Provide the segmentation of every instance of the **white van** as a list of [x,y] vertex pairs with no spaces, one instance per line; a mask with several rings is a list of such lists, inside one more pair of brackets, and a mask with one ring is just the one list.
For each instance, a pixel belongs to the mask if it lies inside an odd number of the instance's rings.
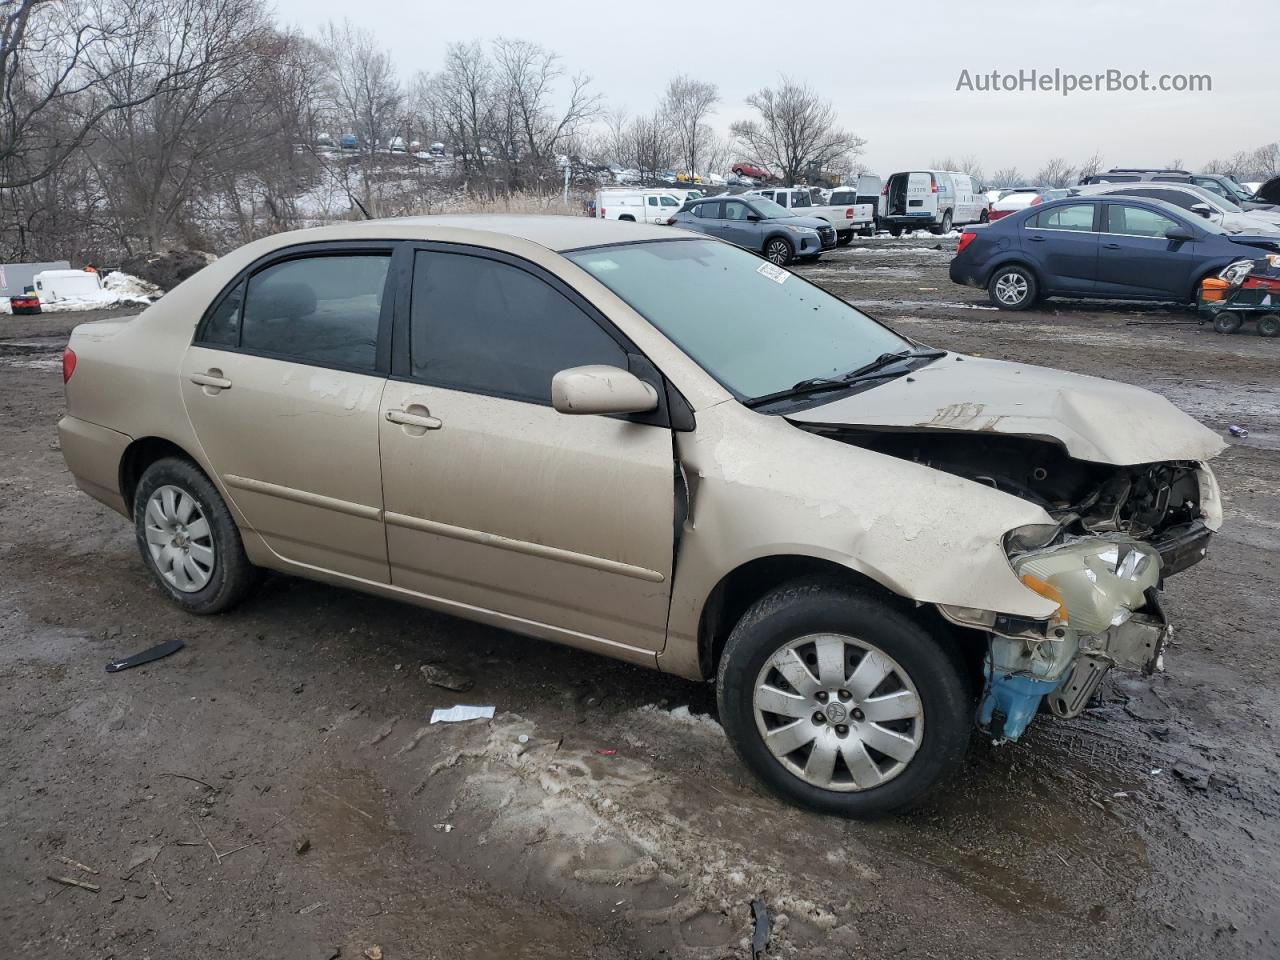
[[883,206],[880,221],[896,237],[905,230],[928,229],[935,234],[948,233],[953,227],[986,220],[988,207],[977,185],[969,175],[954,171],[925,170],[892,173],[882,188]]
[[675,191],[663,190],[603,190],[595,194],[595,218],[658,224],[666,224],[685,202],[683,196],[677,196]]
[[36,292],[43,303],[53,303],[60,300],[85,298],[95,299],[103,296],[100,276],[97,272],[69,269],[44,270],[34,275],[33,281]]

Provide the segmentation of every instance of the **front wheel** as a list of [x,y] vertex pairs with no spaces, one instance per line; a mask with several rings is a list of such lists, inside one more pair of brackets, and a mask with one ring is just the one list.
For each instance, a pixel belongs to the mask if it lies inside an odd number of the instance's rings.
[[1237,313],[1226,311],[1221,311],[1215,317],[1213,323],[1213,327],[1216,332],[1222,334],[1233,334],[1240,330],[1243,322],[1241,316]]
[[808,580],[785,585],[762,598],[748,610],[729,637],[719,666],[717,688],[720,716],[734,748],[748,768],[770,789],[792,803],[848,818],[881,815],[919,801],[957,769],[968,746],[973,700],[952,655],[919,624],[889,603],[834,581]]
[[245,598],[256,583],[261,572],[251,565],[244,551],[239,531],[224,501],[208,478],[191,462],[173,457],[156,461],[144,471],[135,493],[133,507],[136,537],[142,557],[164,591],[184,609],[197,614],[214,614],[230,608]]
[[783,266],[791,261],[793,254],[793,248],[789,241],[781,237],[774,237],[767,242],[764,249],[765,258],[776,265]]
[[854,237],[854,230],[848,230],[838,234],[837,239],[837,245],[842,246],[846,246],[850,244]]
[[992,274],[988,283],[989,298],[996,307],[1007,310],[1026,310],[1036,301],[1038,289],[1035,277],[1025,268],[1017,266],[998,267]]

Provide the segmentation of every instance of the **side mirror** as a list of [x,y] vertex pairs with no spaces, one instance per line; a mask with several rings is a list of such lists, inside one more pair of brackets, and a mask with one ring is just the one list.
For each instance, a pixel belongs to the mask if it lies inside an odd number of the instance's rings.
[[1189,209],[1200,216],[1206,218],[1210,218],[1213,214],[1213,209],[1209,205],[1202,203],[1197,203],[1192,205]]
[[753,213],[748,213],[746,219],[749,222],[760,222],[762,218],[760,215]]
[[644,413],[655,410],[658,405],[658,395],[654,387],[627,371],[609,365],[586,365],[560,371],[553,377],[551,394],[554,409],[563,414],[584,415]]
[[1180,226],[1176,226],[1167,230],[1165,235],[1168,240],[1175,241],[1190,241],[1194,239],[1193,233],[1187,228]]

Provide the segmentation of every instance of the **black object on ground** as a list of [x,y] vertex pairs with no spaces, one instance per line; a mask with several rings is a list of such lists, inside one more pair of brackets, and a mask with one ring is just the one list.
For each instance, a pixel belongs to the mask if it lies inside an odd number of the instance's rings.
[[759,960],[764,956],[768,941],[770,925],[766,905],[762,900],[753,900],[751,906],[754,917],[754,930],[752,940],[752,960]]
[[173,639],[147,649],[124,659],[112,661],[106,665],[106,672],[111,673],[123,671],[167,656],[181,649],[184,645],[184,641],[180,639]]

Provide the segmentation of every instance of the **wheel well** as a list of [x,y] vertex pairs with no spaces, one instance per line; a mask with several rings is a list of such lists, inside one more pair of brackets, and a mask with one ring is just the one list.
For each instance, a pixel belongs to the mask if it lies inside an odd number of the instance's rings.
[[762,249],[768,245],[772,241],[776,239],[783,239],[793,251],[795,249],[795,245],[784,231],[778,231],[769,234],[765,237],[762,243]]
[[620,215],[618,219],[621,221],[635,222],[634,216],[630,215]]
[[[984,287],[988,286],[993,275],[1000,269],[1011,266],[1017,266],[1029,272],[1035,280],[1038,287],[1043,288],[1043,284],[1038,272],[1035,267],[1025,260],[1018,258],[1010,258],[999,263],[992,267],[987,273],[983,283]],[[1041,290],[1041,296],[1046,291]]]
[[773,589],[787,582],[807,577],[836,579],[899,605],[906,612],[933,608],[919,608],[866,576],[834,562],[814,557],[794,555],[783,555],[760,558],[747,562],[724,576],[711,592],[704,604],[698,627],[698,655],[700,668],[704,676],[711,678],[715,676],[721,653],[733,628],[752,604]]
[[157,437],[147,437],[135,440],[124,450],[119,469],[119,488],[127,509],[132,513],[134,495],[142,475],[150,465],[163,458],[172,457],[186,460],[194,464],[195,460],[183,449],[171,441]]

